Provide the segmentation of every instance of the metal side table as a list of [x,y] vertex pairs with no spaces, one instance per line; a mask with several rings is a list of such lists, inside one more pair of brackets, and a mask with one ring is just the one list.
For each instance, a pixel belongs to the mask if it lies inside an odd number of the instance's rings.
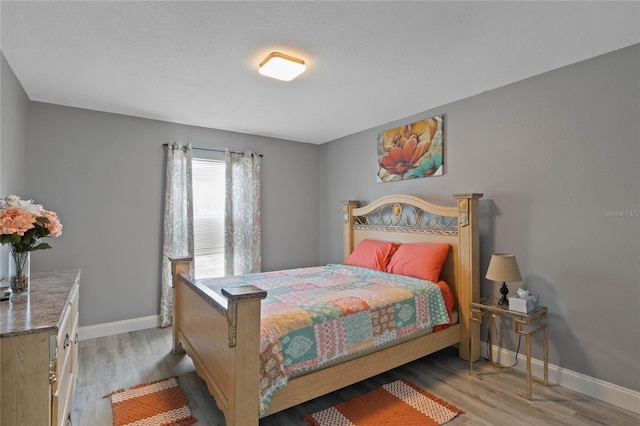
[[[529,400],[532,400],[532,380],[548,386],[548,331],[546,322],[547,316],[547,308],[540,306],[528,313],[524,313],[510,310],[503,306],[497,304],[497,302],[489,299],[481,299],[480,302],[469,302],[471,312],[470,321],[477,323],[481,326],[483,321],[483,317],[487,316],[488,334],[489,332],[488,344],[489,362],[493,365],[501,368],[505,366],[493,362],[492,355],[492,341],[493,315],[512,317],[514,321],[514,329],[517,334],[525,336],[526,340],[527,393],[517,392],[518,395]],[[544,366],[544,379],[533,377],[531,371],[531,337],[542,331],[543,338]],[[471,353],[473,353],[476,344],[479,344],[479,333],[471,333]],[[475,372],[473,368],[473,360],[470,358],[469,369],[469,374],[481,379],[481,375]],[[527,329],[523,329],[525,325]]]

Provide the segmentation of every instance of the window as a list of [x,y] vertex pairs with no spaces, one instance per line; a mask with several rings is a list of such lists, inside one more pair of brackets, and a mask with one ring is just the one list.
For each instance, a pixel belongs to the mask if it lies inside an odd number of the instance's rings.
[[224,276],[224,221],[225,199],[225,161],[199,158],[193,158],[192,164],[194,225],[194,251],[195,279]]

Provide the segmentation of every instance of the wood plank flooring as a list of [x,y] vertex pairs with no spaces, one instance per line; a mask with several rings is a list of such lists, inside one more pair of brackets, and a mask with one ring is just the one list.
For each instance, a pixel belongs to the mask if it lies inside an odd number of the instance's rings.
[[[481,361],[476,364],[476,369],[483,374],[483,381],[468,375],[468,364],[457,357],[457,350],[449,348],[370,379],[265,418],[260,421],[261,426],[303,425],[301,417],[362,394],[386,383],[402,378],[406,378],[467,412],[446,425],[636,425],[640,425],[640,415],[555,385],[547,387],[534,382],[532,402],[518,397],[516,391],[524,391],[525,377],[523,373],[509,369],[496,369]],[[113,425],[109,398],[101,398],[114,390],[171,376],[179,376],[179,383],[195,417],[199,419],[198,425],[225,426],[224,418],[204,384],[195,373],[190,357],[171,353],[171,328],[145,330],[101,338],[81,341],[79,347],[79,373],[72,413],[72,425],[101,426]]]

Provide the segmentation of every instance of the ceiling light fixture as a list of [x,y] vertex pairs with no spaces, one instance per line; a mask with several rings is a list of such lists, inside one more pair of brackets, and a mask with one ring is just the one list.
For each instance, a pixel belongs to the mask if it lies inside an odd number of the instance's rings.
[[307,69],[303,60],[278,52],[272,52],[259,64],[259,74],[284,81],[291,81]]

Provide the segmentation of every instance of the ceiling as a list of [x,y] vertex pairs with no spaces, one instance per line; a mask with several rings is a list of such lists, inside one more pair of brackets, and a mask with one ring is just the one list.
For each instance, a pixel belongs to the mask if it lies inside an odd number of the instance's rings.
[[[367,2],[300,2],[83,1],[1,1],[1,49],[31,100],[318,144],[371,128],[576,62],[640,42],[640,2],[487,2],[483,1]],[[257,65],[272,51],[281,51],[305,59],[309,69],[289,84],[258,75]]]

